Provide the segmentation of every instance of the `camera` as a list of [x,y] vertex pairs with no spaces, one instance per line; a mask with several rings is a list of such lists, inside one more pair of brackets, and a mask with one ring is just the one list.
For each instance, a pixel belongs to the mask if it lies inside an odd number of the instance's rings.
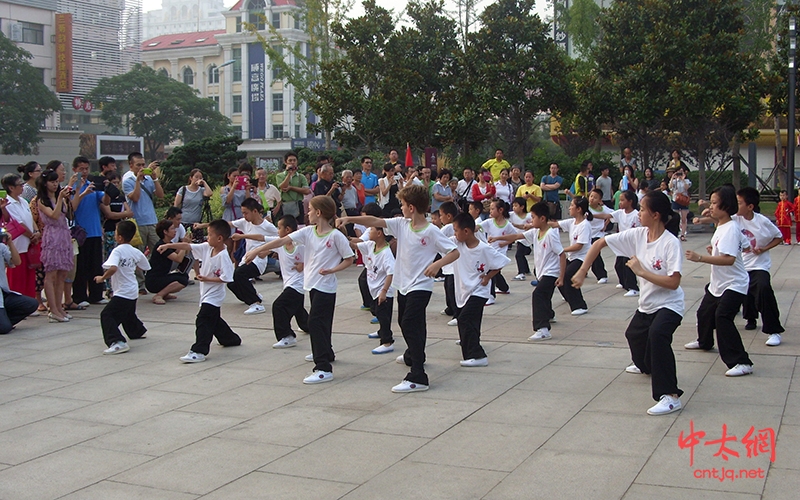
[[146,175],[151,175],[153,172],[154,171],[150,168],[145,168],[141,171]]
[[7,232],[5,228],[0,228],[0,242],[4,244],[7,244],[10,238],[10,233]]
[[236,179],[235,190],[246,190],[248,186],[250,183],[249,177],[247,176],[237,176]]
[[394,176],[395,180],[399,181],[402,180],[403,176],[399,173],[396,173]]

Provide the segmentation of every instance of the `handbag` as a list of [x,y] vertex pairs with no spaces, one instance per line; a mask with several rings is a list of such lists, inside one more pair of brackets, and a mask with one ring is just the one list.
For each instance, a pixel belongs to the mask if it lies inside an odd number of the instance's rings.
[[674,198],[674,201],[679,205],[683,207],[688,207],[691,201],[689,196],[683,193],[677,193]]
[[82,227],[76,222],[73,209],[71,203],[68,203],[67,208],[67,215],[69,220],[70,232],[71,236],[73,240],[77,241],[78,247],[83,246],[87,237],[86,230]]
[[143,245],[143,241],[140,234],[137,222],[134,218],[127,219],[132,222],[136,226],[136,230],[133,238],[131,239],[130,244],[131,246],[138,247]]
[[30,246],[27,253],[28,257],[28,267],[32,269],[38,268],[42,264],[41,257],[41,243],[39,243]]
[[3,223],[2,226],[10,235],[12,240],[24,234],[26,230],[25,226],[19,222],[12,218],[10,218],[8,222]]
[[491,207],[492,200],[487,198],[487,199],[482,200],[483,210],[483,211],[488,213],[490,211]]
[[193,267],[194,259],[191,255],[186,255],[176,268],[176,272],[182,274],[188,274]]

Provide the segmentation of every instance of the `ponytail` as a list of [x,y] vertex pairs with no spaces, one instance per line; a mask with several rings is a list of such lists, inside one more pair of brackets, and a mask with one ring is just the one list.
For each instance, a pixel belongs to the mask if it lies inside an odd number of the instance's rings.
[[667,195],[660,191],[649,191],[641,201],[646,205],[650,212],[658,213],[662,222],[665,226],[665,229],[677,237],[680,230],[680,214],[676,213],[671,207],[671,203]]
[[573,197],[573,202],[581,211],[587,221],[593,221],[593,215],[589,209],[589,203],[587,198],[583,197]]

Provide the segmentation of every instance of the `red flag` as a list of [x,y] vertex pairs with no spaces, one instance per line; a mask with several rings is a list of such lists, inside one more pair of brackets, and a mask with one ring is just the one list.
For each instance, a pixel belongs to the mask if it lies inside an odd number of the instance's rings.
[[409,143],[407,143],[407,147],[405,161],[405,165],[406,167],[411,166],[413,166],[413,159],[411,149]]

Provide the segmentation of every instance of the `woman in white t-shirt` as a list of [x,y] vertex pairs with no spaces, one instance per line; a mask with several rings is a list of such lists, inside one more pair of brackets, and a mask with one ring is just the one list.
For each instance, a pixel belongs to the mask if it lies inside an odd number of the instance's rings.
[[568,303],[574,316],[583,315],[589,311],[580,289],[570,286],[571,279],[582,266],[591,243],[591,231],[590,222],[594,218],[589,209],[588,199],[583,197],[574,197],[569,206],[569,214],[572,218],[559,221],[549,221],[549,226],[569,233],[569,245],[563,249],[567,257],[567,263],[563,283],[559,288],[560,293]]
[[[590,191],[588,198],[589,202],[589,208],[593,217],[590,223],[592,229],[591,242],[593,243],[601,238],[604,234],[609,220],[611,219],[612,209],[604,205],[602,200],[603,196],[602,190],[598,189],[594,189]],[[597,284],[606,284],[608,281],[608,276],[602,256],[598,256],[593,263],[591,268],[593,273],[597,279]]]
[[[631,190],[620,193],[619,202],[620,209],[612,212],[612,218],[618,223],[618,232],[622,232],[637,227],[641,227],[638,210],[639,206],[638,198]],[[626,290],[625,297],[639,296],[639,288],[636,277],[632,270],[626,265],[629,259],[623,256],[617,256],[614,267],[619,280],[618,288],[622,288]]]
[[686,344],[684,348],[711,350],[714,344],[713,332],[716,328],[720,357],[729,368],[726,372],[726,376],[741,376],[753,373],[752,362],[744,348],[740,335],[734,322],[735,317],[744,302],[748,290],[749,278],[743,262],[742,253],[750,248],[750,241],[743,236],[739,224],[730,217],[738,211],[738,203],[733,185],[725,185],[712,192],[708,215],[719,222],[707,250],[708,255],[702,255],[690,250],[685,252],[687,260],[711,265],[710,283],[706,287],[705,295],[697,311],[698,340]]
[[638,307],[625,332],[633,362],[625,372],[636,374],[651,374],[652,398],[658,402],[646,412],[651,415],[662,415],[681,410],[680,396],[684,393],[678,388],[675,359],[671,346],[673,334],[682,321],[684,312],[684,294],[680,287],[682,258],[680,242],[676,236],[679,230],[679,217],[671,208],[669,198],[661,192],[651,191],[643,199],[639,215],[641,226],[603,237],[592,245],[583,264],[572,279],[573,287],[580,288],[592,263],[604,246],[609,246],[617,255],[628,257],[627,265],[642,281]]

